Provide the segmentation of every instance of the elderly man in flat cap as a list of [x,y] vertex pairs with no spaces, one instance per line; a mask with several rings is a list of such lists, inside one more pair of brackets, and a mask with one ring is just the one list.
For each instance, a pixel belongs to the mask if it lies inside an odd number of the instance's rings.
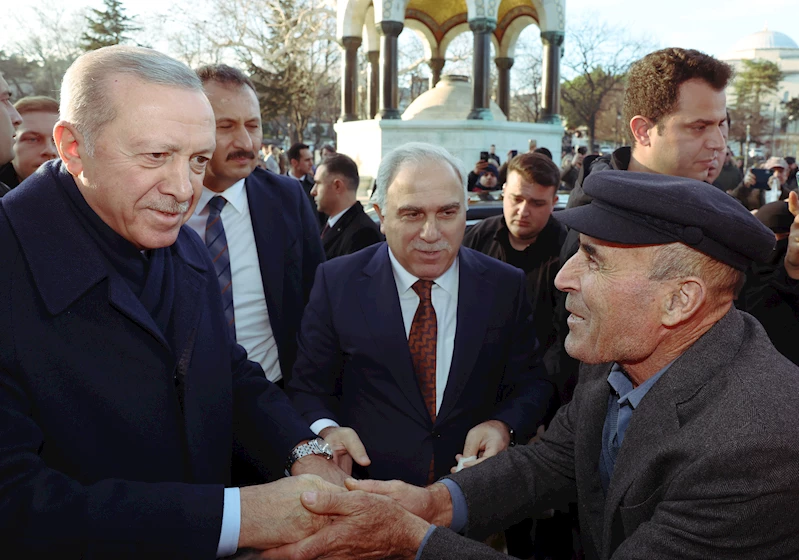
[[540,442],[514,448],[423,489],[396,482],[348,481],[351,492],[336,495],[312,491],[301,496],[304,506],[315,513],[339,516],[314,536],[267,554],[266,558],[341,558],[500,559],[503,555],[457,534],[480,538],[525,517],[567,501],[577,501],[587,557],[594,559],[799,559],[799,369],[775,350],[759,323],[731,305],[749,262],[767,260],[774,244],[774,234],[731,197],[696,180],[626,171],[608,171],[589,176],[584,186],[594,203],[557,214],[560,220],[580,232],[580,248],[559,273],[555,284],[568,294],[569,328],[566,349],[583,363],[573,401],[561,409]]

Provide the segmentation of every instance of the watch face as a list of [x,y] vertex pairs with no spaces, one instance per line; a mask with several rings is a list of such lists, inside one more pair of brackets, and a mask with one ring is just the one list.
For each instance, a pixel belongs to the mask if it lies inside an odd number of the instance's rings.
[[318,438],[315,440],[318,446],[319,450],[323,453],[332,457],[333,456],[333,452],[332,448],[329,443],[322,438]]

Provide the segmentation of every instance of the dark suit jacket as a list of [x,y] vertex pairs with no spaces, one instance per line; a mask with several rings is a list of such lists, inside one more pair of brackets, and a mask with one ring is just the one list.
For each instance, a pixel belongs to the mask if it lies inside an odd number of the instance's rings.
[[381,241],[382,237],[378,226],[366,215],[360,202],[356,202],[336,223],[332,228],[328,228],[322,238],[322,242],[327,259],[350,254]]
[[314,212],[297,180],[256,168],[245,182],[266,302],[271,326],[276,340],[281,369],[284,379],[289,380],[297,351],[297,337],[303,312],[309,296],[317,266],[325,260]]
[[301,330],[298,357],[290,387],[294,403],[309,423],[326,417],[357,431],[372,461],[367,474],[374,479],[401,479],[420,485],[426,482],[431,456],[435,450],[437,477],[449,472],[463,446],[468,430],[488,419],[499,419],[515,429],[522,442],[532,435],[545,412],[552,389],[541,364],[529,306],[524,289],[525,275],[519,270],[464,247],[460,252],[459,298],[454,352],[445,394],[434,425],[428,414],[414,374],[395,281],[385,242],[320,265]]
[[[478,537],[565,500],[577,500],[586,556],[592,559],[799,559],[799,413],[799,369],[776,351],[759,323],[750,316],[733,309],[677,359],[645,396],[633,414],[605,497],[597,470],[609,392],[607,378],[611,364],[582,366],[574,400],[561,409],[540,443],[513,449],[452,477],[464,491],[469,508],[469,534]],[[423,559],[498,559],[504,556],[445,529],[436,529],[424,550]]]
[[126,282],[106,261],[93,240],[78,221],[56,176],[70,178],[59,161],[53,161],[0,201],[0,400],[0,540],[4,557],[115,558],[214,558],[220,533],[224,485],[229,482],[233,435],[260,458],[285,457],[297,442],[312,436],[283,393],[266,380],[260,367],[246,360],[245,351],[228,338],[216,275],[206,248],[193,231],[183,228],[171,250],[176,286],[172,318],[166,339]]

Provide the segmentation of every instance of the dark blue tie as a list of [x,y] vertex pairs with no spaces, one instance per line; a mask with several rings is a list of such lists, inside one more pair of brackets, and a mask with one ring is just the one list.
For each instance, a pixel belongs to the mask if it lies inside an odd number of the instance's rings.
[[206,225],[205,240],[214,264],[222,296],[222,301],[226,319],[230,330],[231,337],[235,340],[235,321],[233,299],[232,278],[227,240],[221,216],[221,212],[227,201],[222,196],[214,196],[208,203],[209,213]]

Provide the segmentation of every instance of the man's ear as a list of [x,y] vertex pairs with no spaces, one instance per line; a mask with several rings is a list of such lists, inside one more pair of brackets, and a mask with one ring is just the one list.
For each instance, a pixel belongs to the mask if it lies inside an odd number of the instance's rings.
[[649,146],[651,143],[649,134],[651,130],[655,128],[655,123],[650,119],[640,115],[635,115],[630,122],[630,128],[636,144],[643,146]]
[[53,135],[55,143],[60,157],[70,174],[74,176],[78,176],[82,173],[84,168],[82,158],[83,148],[83,137],[71,123],[61,120],[55,124]]
[[341,194],[346,187],[344,184],[343,180],[338,177],[334,179],[333,183],[335,187],[335,190],[337,194]]
[[377,204],[373,204],[373,207],[378,216],[380,220],[380,231],[385,235],[384,217],[379,206]]
[[706,301],[708,294],[707,287],[702,279],[695,277],[687,277],[673,280],[669,282],[672,289],[668,290],[664,297],[663,314],[663,326],[673,327],[682,323],[693,317]]

